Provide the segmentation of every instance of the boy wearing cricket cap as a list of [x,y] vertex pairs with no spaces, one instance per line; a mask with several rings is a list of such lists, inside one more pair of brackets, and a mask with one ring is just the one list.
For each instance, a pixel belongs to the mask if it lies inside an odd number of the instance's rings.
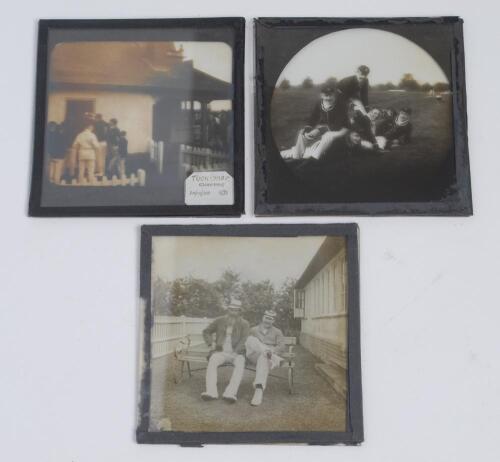
[[305,159],[309,158],[318,159],[322,157],[332,146],[335,142],[343,137],[347,133],[347,129],[349,122],[347,115],[347,107],[346,100],[339,99],[336,89],[336,84],[332,81],[322,85],[320,91],[320,96],[312,111],[308,120],[308,124],[299,131],[295,145],[289,149],[283,150],[280,153],[283,159]]

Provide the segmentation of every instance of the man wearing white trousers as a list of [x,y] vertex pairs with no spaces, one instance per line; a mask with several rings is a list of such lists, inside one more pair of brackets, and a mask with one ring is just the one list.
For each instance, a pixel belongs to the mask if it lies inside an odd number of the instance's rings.
[[211,324],[204,329],[203,334],[204,339],[207,345],[213,347],[213,336],[215,333],[215,348],[209,353],[209,360],[206,373],[206,389],[201,395],[202,399],[206,401],[218,399],[217,379],[218,367],[224,364],[231,364],[235,366],[230,381],[222,396],[224,400],[230,403],[235,403],[237,400],[237,393],[244,373],[245,361],[244,350],[249,331],[249,323],[241,317],[241,301],[232,299],[227,308],[227,314],[214,320]]
[[95,182],[95,169],[96,157],[100,147],[98,140],[94,133],[94,127],[90,122],[82,132],[78,134],[73,144],[73,147],[77,153],[78,163],[78,183],[83,184],[86,177],[91,185]]
[[282,359],[279,355],[285,350],[284,338],[281,330],[273,326],[276,316],[276,312],[268,309],[264,314],[260,324],[250,329],[250,333],[245,343],[246,351],[246,355],[250,362],[256,365],[256,371],[254,383],[255,392],[250,405],[257,406],[262,403],[263,396],[263,392],[266,386],[269,371],[279,366]]

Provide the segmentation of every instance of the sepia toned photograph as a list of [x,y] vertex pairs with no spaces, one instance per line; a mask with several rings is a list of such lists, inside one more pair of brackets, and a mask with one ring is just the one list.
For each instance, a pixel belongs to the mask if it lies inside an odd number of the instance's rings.
[[303,235],[282,225],[266,232],[266,226],[248,227],[240,226],[199,235],[204,230],[194,229],[194,235],[176,235],[166,227],[143,227],[142,253],[141,286],[145,324],[141,390],[141,415],[138,436],[139,442],[292,442],[359,443],[361,401],[357,337],[357,284],[356,225],[316,227]]
[[[239,207],[239,190],[235,191],[235,177],[239,180],[237,156],[243,155],[235,143],[235,111],[242,111],[235,83],[236,54],[239,50],[239,21],[210,20],[207,25],[200,19],[200,32],[195,26],[179,29],[184,21],[167,23],[163,29],[152,23],[149,29],[138,27],[110,28],[108,22],[100,27],[62,28],[40,24],[47,32],[46,80],[44,111],[37,111],[37,123],[42,133],[35,139],[35,165],[32,203],[46,210],[54,209],[105,207],[145,207],[143,215],[160,206],[165,213],[198,214],[191,206],[219,206],[223,214],[233,214]],[[193,202],[189,188],[200,188],[199,184],[193,185],[193,175],[206,174],[213,178],[227,177],[224,196],[210,197]],[[207,191],[214,196],[219,191]]]
[[[442,21],[434,20],[393,24],[382,20],[358,21],[360,27],[343,27],[325,22],[318,27],[313,26],[313,21],[278,28],[279,20],[257,20],[257,42],[267,44],[268,40],[284,42],[289,38],[295,45],[288,47],[287,60],[280,59],[275,63],[273,51],[264,48],[258,87],[263,105],[257,109],[266,131],[265,145],[259,145],[268,157],[262,160],[269,170],[263,191],[256,190],[257,210],[260,200],[309,204],[346,204],[345,209],[363,212],[358,204],[375,204],[364,209],[369,213],[386,212],[397,211],[403,213],[426,209],[431,213],[448,213],[471,214],[469,175],[468,166],[459,160],[467,155],[466,140],[458,122],[465,122],[464,89],[458,62],[453,62],[457,54],[455,37],[459,31],[460,21]],[[310,31],[310,40],[303,39]]]

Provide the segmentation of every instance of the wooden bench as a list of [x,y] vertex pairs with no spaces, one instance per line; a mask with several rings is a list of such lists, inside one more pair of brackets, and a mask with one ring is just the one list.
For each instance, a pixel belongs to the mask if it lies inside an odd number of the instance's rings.
[[[181,382],[183,378],[185,368],[189,377],[191,377],[194,371],[205,370],[208,363],[207,356],[212,348],[206,346],[203,340],[195,342],[192,335],[187,335],[179,341],[174,351],[175,364],[174,381],[177,384]],[[278,354],[283,360],[278,367],[287,369],[287,378],[269,373],[269,377],[271,377],[288,380],[288,385],[289,393],[293,394],[294,375],[295,361],[294,363],[295,354],[292,350],[296,344],[296,337],[284,337],[284,342],[288,349],[285,353]],[[246,370],[255,372],[255,367],[249,364],[247,359],[245,367]],[[191,368],[191,363],[200,364],[203,366],[195,369]],[[232,364],[228,363],[221,366],[232,366]]]

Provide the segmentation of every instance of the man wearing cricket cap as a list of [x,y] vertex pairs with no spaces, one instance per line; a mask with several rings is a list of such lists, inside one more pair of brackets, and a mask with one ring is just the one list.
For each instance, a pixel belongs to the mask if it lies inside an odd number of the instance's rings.
[[347,102],[353,115],[356,119],[356,124],[360,126],[365,134],[366,139],[372,143],[376,150],[380,147],[374,133],[374,128],[368,115],[368,106],[369,82],[368,77],[370,70],[368,66],[364,65],[360,65],[356,70],[356,74],[345,78],[338,82],[337,88],[341,99]]
[[[207,345],[213,348],[209,355],[209,360],[206,373],[206,389],[201,395],[202,399],[206,401],[218,399],[217,378],[217,371],[219,366],[229,363],[234,365],[234,369],[230,381],[222,395],[223,399],[230,403],[236,403],[238,389],[243,376],[245,364],[245,342],[247,339],[249,331],[249,323],[241,317],[241,301],[236,299],[232,299],[227,306],[227,315],[216,318],[212,323],[203,330],[203,336]],[[215,347],[213,344],[213,336],[215,333]]]
[[360,65],[356,70],[356,74],[345,78],[339,81],[337,87],[340,94],[346,99],[352,99],[360,102],[360,106],[366,111],[366,106],[368,106],[368,100],[369,82],[368,77],[370,70],[368,66],[364,65]]
[[250,333],[245,344],[246,348],[246,355],[249,361],[256,365],[256,371],[254,383],[255,390],[251,405],[256,406],[261,404],[268,376],[270,370],[278,367],[282,359],[278,354],[285,350],[284,338],[281,330],[272,325],[276,318],[276,312],[273,310],[266,310],[260,324],[250,329]]

